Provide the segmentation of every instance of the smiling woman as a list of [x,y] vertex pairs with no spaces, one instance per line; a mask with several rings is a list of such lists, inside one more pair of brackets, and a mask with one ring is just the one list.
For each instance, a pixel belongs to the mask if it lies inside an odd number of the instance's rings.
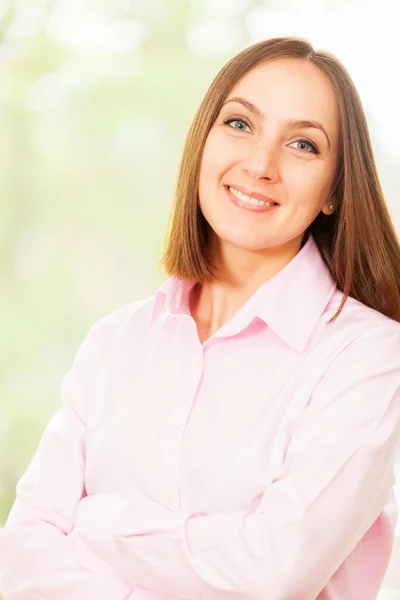
[[[252,292],[289,262],[299,252],[305,231],[321,211],[327,215],[332,214],[331,189],[337,163],[338,143],[338,121],[335,95],[329,79],[311,62],[289,57],[271,60],[256,67],[237,83],[225,102],[207,137],[203,153],[199,179],[199,201],[201,212],[209,226],[209,242],[210,258],[220,271],[223,264],[222,277],[236,286],[241,285],[244,293]],[[238,252],[248,250],[246,264],[242,273],[236,260]],[[215,323],[216,330],[223,323]]]
[[376,600],[389,563],[396,525],[397,507],[393,488],[395,455],[400,442],[400,249],[379,185],[363,109],[351,79],[337,59],[325,52],[316,52],[305,40],[278,38],[255,44],[232,59],[217,76],[206,95],[190,129],[183,155],[163,263],[170,277],[152,297],[128,305],[94,324],[62,385],[63,407],[48,425],[35,456],[18,485],[17,497],[0,538],[0,588],[6,600],[46,599],[81,600],[230,600]]
[[[329,52],[315,52],[310,44],[300,39],[278,38],[251,46],[229,61],[213,81],[197,113],[188,136],[182,159],[175,204],[163,262],[167,272],[207,285],[230,277],[228,264],[221,265],[217,255],[230,240],[223,237],[221,227],[237,236],[230,250],[243,246],[253,249],[250,279],[246,267],[244,275],[250,295],[275,267],[263,257],[280,249],[282,261],[275,264],[278,270],[293,257],[311,233],[331,274],[344,295],[336,316],[340,313],[348,295],[400,322],[400,252],[398,240],[385,203],[377,174],[366,120],[358,94],[344,66]],[[233,201],[231,187],[247,195],[248,220],[222,202],[226,195]],[[260,200],[277,202],[279,207],[261,217],[249,213],[251,197]],[[236,279],[239,274],[235,265],[232,271]]]

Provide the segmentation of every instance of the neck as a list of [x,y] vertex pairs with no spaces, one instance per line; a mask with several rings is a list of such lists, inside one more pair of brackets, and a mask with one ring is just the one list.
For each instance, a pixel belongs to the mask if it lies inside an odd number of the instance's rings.
[[218,240],[209,246],[213,264],[217,266],[220,279],[216,282],[206,282],[195,286],[192,291],[191,302],[191,310],[192,316],[208,337],[232,317],[260,286],[271,278],[289,263],[299,251],[301,247],[301,240],[295,239],[284,245],[257,251],[247,250]]

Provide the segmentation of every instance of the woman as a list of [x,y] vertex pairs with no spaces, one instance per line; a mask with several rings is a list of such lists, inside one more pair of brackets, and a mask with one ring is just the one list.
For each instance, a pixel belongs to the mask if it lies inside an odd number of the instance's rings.
[[189,133],[180,169],[175,204],[163,262],[170,277],[155,295],[114,312],[92,328],[62,385],[63,407],[47,427],[36,454],[17,487],[17,498],[0,538],[1,589],[6,600],[112,600],[221,599],[299,600],[376,599],[392,552],[397,510],[393,493],[395,457],[400,438],[400,249],[379,185],[365,118],[356,90],[343,66],[330,54],[314,51],[307,41],[281,37],[256,44],[238,54],[220,71],[204,98]]

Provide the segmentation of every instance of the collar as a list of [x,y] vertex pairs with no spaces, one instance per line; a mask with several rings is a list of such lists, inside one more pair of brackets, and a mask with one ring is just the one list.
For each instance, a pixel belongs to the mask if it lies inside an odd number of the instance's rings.
[[[258,288],[239,310],[233,318],[214,335],[218,337],[220,331],[225,336],[237,333],[256,317],[261,319],[284,341],[297,350],[303,350],[313,330],[336,290],[336,283],[329,271],[311,234],[306,243],[292,260],[274,276]],[[171,314],[190,314],[189,301],[189,292],[195,284],[172,275],[159,289],[156,293],[151,319],[151,325],[163,310]]]

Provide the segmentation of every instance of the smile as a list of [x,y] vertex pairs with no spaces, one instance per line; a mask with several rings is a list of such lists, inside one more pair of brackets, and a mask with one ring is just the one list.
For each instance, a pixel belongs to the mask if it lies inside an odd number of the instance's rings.
[[249,210],[253,212],[263,212],[268,211],[279,205],[273,201],[269,201],[261,200],[250,195],[245,194],[239,190],[231,186],[224,186],[227,192],[229,197],[233,203],[243,209]]
[[228,189],[232,194],[242,202],[248,204],[256,206],[273,206],[278,203],[271,201],[266,201],[260,200],[252,196],[245,194],[233,187],[229,186]]

